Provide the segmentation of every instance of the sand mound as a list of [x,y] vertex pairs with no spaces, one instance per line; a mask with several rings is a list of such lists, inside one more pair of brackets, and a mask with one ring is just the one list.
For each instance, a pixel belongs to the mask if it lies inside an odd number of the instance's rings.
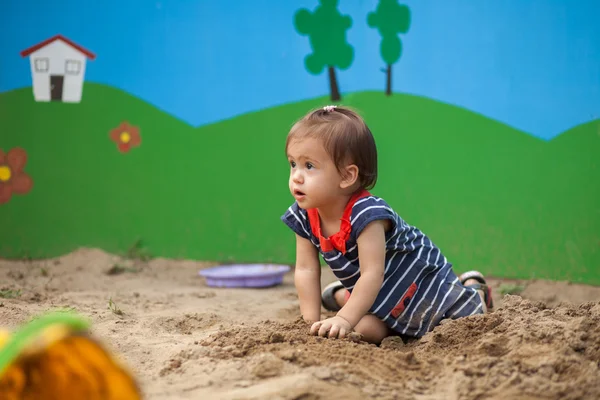
[[307,336],[308,326],[300,320],[284,323],[266,321],[255,326],[221,330],[199,343],[210,350],[199,352],[214,360],[234,358],[249,358],[250,372],[253,378],[262,379],[280,375],[296,366],[296,371],[314,367],[327,367],[313,372],[313,380],[354,386],[356,390],[375,398],[388,399],[429,395],[437,397],[473,399],[488,396],[495,398],[554,398],[567,399],[600,398],[600,303],[585,303],[578,306],[563,305],[549,310],[542,302],[533,303],[516,296],[507,296],[501,309],[488,315],[475,316],[445,323],[420,340],[404,344],[398,337],[388,339],[380,347],[350,340],[334,340]]

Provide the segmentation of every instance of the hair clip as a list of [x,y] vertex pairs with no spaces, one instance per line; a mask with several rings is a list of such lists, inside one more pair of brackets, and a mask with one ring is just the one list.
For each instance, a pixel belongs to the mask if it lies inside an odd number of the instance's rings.
[[322,108],[327,112],[331,112],[337,107],[334,105],[329,105]]

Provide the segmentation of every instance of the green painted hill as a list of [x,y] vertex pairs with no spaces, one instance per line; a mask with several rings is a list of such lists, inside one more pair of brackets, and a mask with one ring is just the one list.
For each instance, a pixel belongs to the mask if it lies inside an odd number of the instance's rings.
[[[81,246],[100,247],[112,252],[122,251],[141,237],[155,256],[217,260],[294,262],[293,236],[278,219],[293,200],[287,190],[288,168],[283,149],[286,133],[293,122],[311,108],[328,103],[327,97],[279,106],[195,129],[133,96],[107,86],[86,83],[82,104],[35,103],[30,88],[0,94],[0,148],[6,150],[16,146],[24,147],[30,156],[27,168],[36,185],[26,196],[16,196],[7,204],[0,206],[0,254],[7,257],[26,255],[40,257],[60,255]],[[388,98],[379,92],[362,92],[345,96],[344,103],[361,111],[376,136],[380,157],[380,177],[374,193],[385,198],[408,222],[417,225],[437,243],[459,271],[477,267],[491,275],[526,278],[539,277],[600,284],[600,183],[597,157],[600,138],[594,131],[598,126],[591,122],[566,132],[548,143],[465,109],[414,96],[396,95]],[[107,133],[125,120],[141,128],[142,145],[126,154],[119,153]]]

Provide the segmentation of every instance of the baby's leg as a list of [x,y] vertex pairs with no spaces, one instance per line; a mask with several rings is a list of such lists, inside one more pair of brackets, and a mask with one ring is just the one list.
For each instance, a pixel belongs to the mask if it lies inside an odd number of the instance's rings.
[[345,288],[341,288],[337,290],[336,290],[334,294],[334,297],[339,307],[343,307],[346,303],[348,299],[348,292]]
[[[354,330],[362,335],[364,340],[371,343],[378,344],[386,337],[392,334],[386,324],[374,315],[366,314],[355,327]],[[348,293],[346,289],[342,288],[335,292],[334,296],[338,305],[342,307],[346,304],[348,297]]]

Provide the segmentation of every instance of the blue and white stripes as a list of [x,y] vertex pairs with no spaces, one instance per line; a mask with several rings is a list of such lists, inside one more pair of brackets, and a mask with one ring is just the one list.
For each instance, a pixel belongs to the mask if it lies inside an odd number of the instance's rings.
[[[364,228],[374,220],[387,219],[392,222],[391,228],[386,234],[386,253],[384,271],[384,279],[379,293],[370,311],[395,331],[408,336],[421,337],[445,318],[457,318],[482,312],[482,302],[476,291],[461,285],[448,260],[427,236],[417,228],[408,224],[381,198],[371,195],[358,199],[352,206],[350,221],[352,228],[350,236],[346,242],[346,254],[336,249],[324,252],[319,245],[320,241],[314,234],[306,210],[301,209],[295,202],[281,218],[291,229],[299,235],[310,240],[319,250],[325,261],[342,284],[351,292],[360,277],[360,260],[358,252],[357,239]],[[417,291],[408,299],[402,298],[414,282]],[[399,306],[402,299],[401,313],[395,319],[392,315],[392,311]]]

